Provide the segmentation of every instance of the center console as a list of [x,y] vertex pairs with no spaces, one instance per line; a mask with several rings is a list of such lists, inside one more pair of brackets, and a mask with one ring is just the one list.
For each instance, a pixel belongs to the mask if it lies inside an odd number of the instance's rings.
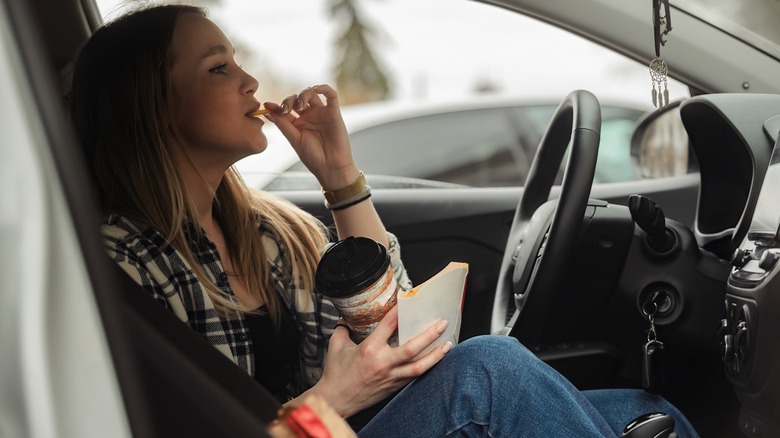
[[761,189],[748,233],[734,253],[731,260],[733,268],[728,279],[724,313],[719,333],[724,368],[742,405],[739,422],[740,430],[747,436],[780,436],[780,274],[780,193],[780,147],[776,142]]

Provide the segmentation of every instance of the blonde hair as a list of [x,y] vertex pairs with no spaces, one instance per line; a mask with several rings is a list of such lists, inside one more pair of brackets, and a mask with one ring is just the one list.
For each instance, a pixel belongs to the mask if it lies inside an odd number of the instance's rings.
[[[173,62],[170,47],[176,19],[183,13],[206,15],[204,9],[183,5],[162,5],[143,8],[125,15],[97,30],[81,51],[75,68],[70,103],[71,117],[83,147],[103,213],[119,213],[142,221],[163,235],[192,267],[218,310],[224,313],[247,310],[217,287],[196,261],[189,244],[185,224],[189,221],[200,231],[196,212],[166,136],[166,130],[173,128],[175,137],[179,137],[173,121],[173,103],[170,73]],[[229,168],[215,194],[214,216],[222,228],[231,257],[249,292],[266,303],[274,320],[278,323],[281,307],[269,274],[268,262],[258,228],[260,221],[276,238],[291,270],[288,274],[306,290],[312,290],[314,274],[321,250],[328,239],[323,224],[290,203],[263,192],[249,190],[235,169]]]

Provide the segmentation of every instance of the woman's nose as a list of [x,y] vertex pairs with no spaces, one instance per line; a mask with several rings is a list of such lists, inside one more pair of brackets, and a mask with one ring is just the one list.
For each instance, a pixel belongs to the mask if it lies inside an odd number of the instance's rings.
[[245,72],[246,76],[244,83],[244,92],[247,94],[254,94],[257,90],[259,86],[259,82],[251,75]]

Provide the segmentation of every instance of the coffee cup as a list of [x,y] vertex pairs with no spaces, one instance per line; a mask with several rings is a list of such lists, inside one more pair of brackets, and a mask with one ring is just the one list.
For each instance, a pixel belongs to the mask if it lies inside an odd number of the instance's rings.
[[396,305],[398,285],[392,270],[386,248],[381,244],[372,239],[364,237],[349,237],[336,243],[327,250],[319,262],[315,275],[315,286],[317,291],[330,299],[351,330],[352,340],[359,342],[366,338],[390,309]]

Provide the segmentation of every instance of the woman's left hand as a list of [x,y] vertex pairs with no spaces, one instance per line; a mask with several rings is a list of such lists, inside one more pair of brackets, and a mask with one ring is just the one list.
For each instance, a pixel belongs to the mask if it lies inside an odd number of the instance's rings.
[[325,190],[336,190],[351,184],[357,177],[359,171],[353,160],[348,134],[342,118],[336,90],[328,85],[316,85],[305,89],[297,94],[286,97],[281,104],[265,101],[264,106],[271,111],[265,116],[277,126],[290,143],[303,163],[314,175]]

